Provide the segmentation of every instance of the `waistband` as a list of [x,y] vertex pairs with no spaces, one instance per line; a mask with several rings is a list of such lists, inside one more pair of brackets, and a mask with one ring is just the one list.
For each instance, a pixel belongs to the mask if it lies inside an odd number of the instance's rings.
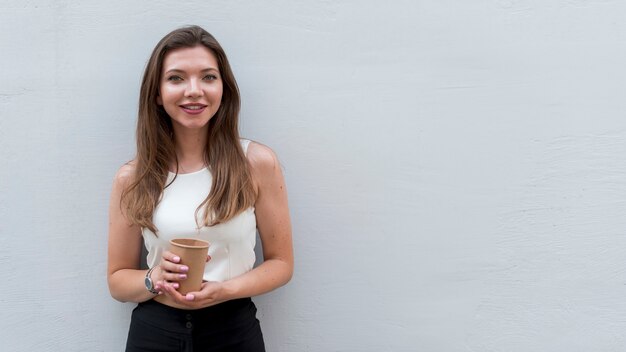
[[139,303],[136,309],[136,312],[141,320],[153,321],[168,321],[183,324],[189,321],[201,322],[207,326],[216,325],[228,325],[244,320],[255,319],[256,313],[256,307],[250,298],[242,298],[228,301],[212,306],[195,310],[188,310],[171,307],[152,300]]

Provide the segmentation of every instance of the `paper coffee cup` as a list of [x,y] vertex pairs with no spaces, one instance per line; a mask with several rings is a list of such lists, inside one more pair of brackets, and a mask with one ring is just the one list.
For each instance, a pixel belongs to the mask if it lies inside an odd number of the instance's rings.
[[186,279],[179,281],[179,292],[184,295],[189,292],[199,291],[201,287],[207,255],[208,253],[209,243],[203,240],[186,238],[170,239],[170,251],[181,258],[179,264],[185,265],[189,268]]

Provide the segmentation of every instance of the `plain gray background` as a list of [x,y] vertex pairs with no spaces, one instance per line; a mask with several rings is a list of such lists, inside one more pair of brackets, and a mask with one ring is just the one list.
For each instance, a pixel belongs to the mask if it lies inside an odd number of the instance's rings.
[[122,304],[110,298],[106,284],[107,207],[112,178],[119,166],[133,157],[135,119],[140,78],[152,48],[164,34],[184,24],[199,24],[215,35],[227,51],[242,93],[241,135],[271,145],[281,158],[289,189],[296,259],[295,275],[290,285],[256,299],[269,351],[621,351],[626,345],[625,227],[626,223],[626,129],[624,87],[626,76],[626,2],[604,0],[258,1],[30,1],[0,1],[0,154],[0,284],[0,339],[3,351],[121,351],[124,345],[132,304]]

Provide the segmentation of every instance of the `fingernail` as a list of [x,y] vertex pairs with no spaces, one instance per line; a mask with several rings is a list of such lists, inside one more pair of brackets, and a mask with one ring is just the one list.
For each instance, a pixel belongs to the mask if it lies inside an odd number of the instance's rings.
[[186,266],[181,266],[180,270],[184,272],[186,272],[190,269]]
[[173,258],[174,263],[175,262],[179,262],[180,261],[180,257],[176,256],[174,257]]
[[179,288],[179,284],[177,283],[173,283],[172,286],[173,287],[177,289]]
[[187,294],[185,297],[186,300],[191,301],[195,299],[193,298],[195,298],[193,294]]
[[182,279],[186,279],[187,275],[185,274],[179,274],[179,278]]

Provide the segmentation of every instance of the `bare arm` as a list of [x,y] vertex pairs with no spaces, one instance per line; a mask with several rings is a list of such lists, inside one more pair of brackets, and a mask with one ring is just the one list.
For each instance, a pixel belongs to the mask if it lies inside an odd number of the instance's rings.
[[119,301],[141,302],[155,297],[145,287],[143,278],[148,270],[140,270],[140,260],[142,241],[140,228],[136,225],[129,224],[120,207],[120,200],[123,189],[128,185],[132,174],[132,165],[127,165],[122,166],[115,177],[109,207],[108,259],[107,277],[109,289],[112,297]]
[[231,293],[235,298],[248,297],[263,294],[284,285],[291,279],[293,272],[294,260],[292,242],[292,233],[285,182],[277,157],[268,147],[252,142],[249,147],[248,156],[252,169],[253,178],[258,191],[258,195],[255,205],[255,213],[263,250],[264,262],[248,273],[225,283],[227,292]]

